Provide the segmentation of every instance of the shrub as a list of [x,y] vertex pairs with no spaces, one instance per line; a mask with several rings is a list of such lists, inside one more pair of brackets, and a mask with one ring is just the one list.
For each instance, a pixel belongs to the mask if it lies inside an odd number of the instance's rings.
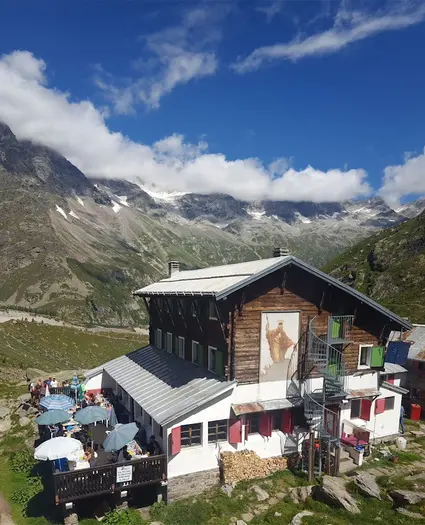
[[106,514],[103,523],[106,525],[143,525],[144,522],[138,512],[134,510],[129,509],[121,512],[115,511],[110,512]]
[[12,501],[16,503],[22,507],[22,512],[25,517],[26,514],[27,506],[31,499],[35,496],[43,491],[43,483],[41,477],[29,477],[26,482],[25,485],[18,489],[13,492],[11,497]]
[[33,468],[37,462],[31,453],[29,449],[23,449],[13,454],[10,459],[10,469],[14,472],[23,473],[29,475]]

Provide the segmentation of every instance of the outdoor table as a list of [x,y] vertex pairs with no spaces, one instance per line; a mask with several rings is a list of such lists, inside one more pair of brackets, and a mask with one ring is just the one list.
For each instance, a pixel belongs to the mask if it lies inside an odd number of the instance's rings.
[[127,444],[127,449],[128,453],[132,456],[132,459],[139,459],[134,456],[137,456],[142,457],[143,453],[140,447],[137,442],[134,439]]

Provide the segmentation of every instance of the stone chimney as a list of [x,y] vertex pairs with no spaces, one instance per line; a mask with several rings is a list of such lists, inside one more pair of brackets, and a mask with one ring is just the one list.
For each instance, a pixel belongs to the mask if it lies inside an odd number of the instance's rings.
[[289,256],[289,254],[290,254],[288,249],[283,247],[278,247],[273,249],[273,257],[278,257]]
[[171,260],[168,264],[168,269],[169,277],[171,277],[179,272],[179,262],[175,260]]

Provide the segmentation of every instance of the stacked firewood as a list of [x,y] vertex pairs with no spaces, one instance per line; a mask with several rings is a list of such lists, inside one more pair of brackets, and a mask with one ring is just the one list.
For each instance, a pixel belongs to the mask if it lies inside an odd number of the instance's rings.
[[277,471],[285,470],[287,467],[287,462],[286,458],[280,457],[262,459],[253,451],[246,450],[235,452],[221,452],[221,464],[223,480],[226,484],[250,479],[266,477]]

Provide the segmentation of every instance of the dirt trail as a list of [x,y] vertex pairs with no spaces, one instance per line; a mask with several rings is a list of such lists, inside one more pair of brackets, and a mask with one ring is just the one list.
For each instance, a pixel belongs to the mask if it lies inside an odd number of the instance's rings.
[[6,500],[4,498],[0,492],[0,525],[15,525],[15,523],[12,518],[11,515],[11,510],[10,506]]

